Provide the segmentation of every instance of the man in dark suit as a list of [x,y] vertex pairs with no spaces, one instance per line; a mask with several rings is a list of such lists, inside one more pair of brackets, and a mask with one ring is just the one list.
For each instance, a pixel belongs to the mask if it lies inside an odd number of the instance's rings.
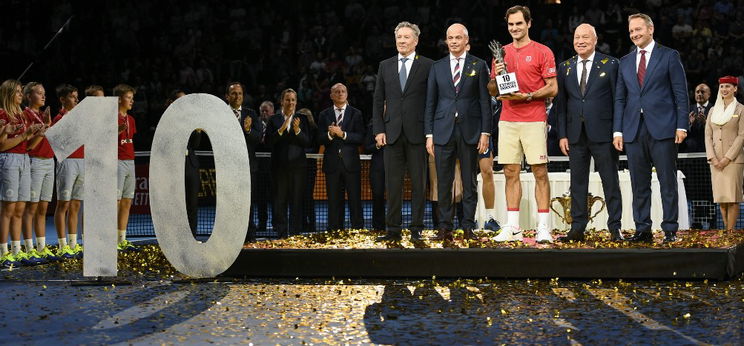
[[578,55],[558,65],[558,93],[553,104],[558,123],[558,133],[560,150],[569,157],[569,163],[571,179],[570,192],[572,198],[571,209],[572,224],[569,233],[560,241],[582,241],[588,220],[587,200],[590,158],[594,159],[595,166],[601,177],[609,217],[607,225],[613,241],[623,240],[620,231],[622,212],[622,202],[618,174],[618,153],[612,145],[612,111],[614,107],[615,86],[619,63],[616,58],[596,52],[597,36],[594,27],[588,24],[581,24],[576,29],[574,35],[574,48]]
[[[680,144],[679,151],[688,153],[701,152],[705,152],[705,127],[707,116],[714,103],[709,102],[711,91],[708,85],[702,83],[696,86],[694,94],[695,103],[688,116],[689,122],[688,135],[684,142]],[[705,191],[711,191],[707,187]]]
[[[240,124],[243,131],[249,155],[250,170],[251,178],[251,188],[253,192],[257,183],[256,177],[258,173],[258,166],[255,152],[261,138],[262,129],[261,124],[255,111],[247,107],[243,107],[244,95],[244,88],[241,82],[229,82],[226,88],[225,98]],[[245,242],[253,242],[256,238],[256,229],[254,221],[255,217],[254,213],[251,208],[249,227],[246,235]],[[252,203],[256,195],[252,192]]]
[[337,230],[344,229],[344,189],[348,195],[351,225],[352,229],[360,229],[364,227],[361,199],[361,166],[358,149],[364,139],[365,130],[361,111],[348,104],[347,99],[348,93],[345,85],[338,83],[331,87],[331,98],[334,105],[324,110],[319,114],[318,137],[319,143],[325,146],[323,161],[323,171],[326,176],[326,188],[328,196],[328,230]]
[[461,174],[463,187],[463,219],[461,223],[466,238],[473,238],[475,208],[477,203],[476,176],[479,153],[484,153],[489,147],[489,139],[491,126],[490,99],[487,89],[489,71],[484,61],[466,52],[468,41],[468,33],[466,27],[461,24],[453,24],[447,29],[446,38],[450,54],[434,63],[431,68],[428,80],[425,120],[426,148],[430,155],[434,155],[438,181],[438,201],[439,213],[438,238],[447,241],[452,241],[453,215],[452,190],[456,160],[460,161]]
[[[305,150],[310,144],[307,120],[302,114],[296,112],[297,94],[293,89],[285,89],[281,94],[281,110],[269,119],[266,131],[266,140],[272,148],[271,169],[274,180],[274,196],[272,226],[281,238],[299,234],[302,230],[302,210],[306,181],[306,156]],[[290,208],[290,219],[288,223],[287,219],[288,204]]]
[[[686,194],[688,201],[693,201],[693,210],[691,210],[691,229],[701,229],[704,227],[702,221],[708,218],[709,209],[707,204],[713,200],[711,185],[711,178],[709,174],[694,174],[699,170],[700,164],[706,162],[706,158],[702,157],[693,159],[682,159],[677,161],[678,169],[687,177],[685,186]],[[684,142],[680,144],[679,151],[685,153],[696,153],[705,152],[705,129],[707,116],[710,110],[713,106],[713,102],[710,102],[711,91],[709,85],[702,83],[696,86],[694,93],[695,102],[692,106],[689,115],[689,124],[688,135]],[[698,204],[694,201],[701,201]]]
[[[255,190],[251,190],[254,198],[251,204],[256,206],[258,223],[257,232],[261,233],[266,232],[266,227],[268,220],[268,214],[269,206],[272,202],[272,186],[274,183],[271,171],[271,162],[270,157],[257,157],[257,165],[259,170],[255,177],[261,183],[255,185]],[[271,153],[271,148],[266,138],[266,130],[270,117],[275,114],[275,109],[272,101],[264,101],[260,104],[259,111],[260,126],[262,130],[261,138],[256,148],[256,152]]]
[[404,175],[407,167],[410,176],[412,193],[411,212],[412,219],[409,228],[414,239],[419,239],[424,226],[424,214],[427,159],[424,144],[425,139],[423,127],[427,80],[432,63],[431,59],[417,55],[415,51],[420,31],[417,25],[406,22],[400,22],[395,29],[395,36],[398,55],[382,61],[379,66],[374,96],[372,121],[375,138],[378,147],[386,146],[384,158],[386,188],[387,192],[387,215],[386,222],[387,234],[378,240],[399,240],[401,236],[402,222],[402,200]]
[[371,160],[369,170],[369,182],[372,194],[372,230],[377,231],[385,230],[385,178],[384,155],[383,147],[378,147],[376,142],[371,119],[368,124],[364,148],[366,153],[371,155]]
[[613,126],[614,136],[613,143],[618,150],[626,149],[633,190],[633,210],[636,232],[630,240],[636,242],[652,242],[650,209],[651,205],[651,167],[655,167],[660,186],[663,214],[662,229],[665,233],[664,242],[675,242],[678,225],[678,201],[676,169],[677,146],[686,138],[688,125],[688,102],[685,72],[677,51],[661,45],[653,40],[654,24],[648,15],[638,13],[629,16],[629,36],[637,48],[620,60],[616,92]]

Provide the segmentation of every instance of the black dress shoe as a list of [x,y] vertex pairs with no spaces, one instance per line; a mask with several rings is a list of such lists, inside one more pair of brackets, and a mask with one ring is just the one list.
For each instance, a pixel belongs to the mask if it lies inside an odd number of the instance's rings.
[[557,239],[561,242],[584,241],[585,237],[584,236],[584,232],[583,230],[571,229],[567,234],[566,236],[560,237]]
[[611,241],[616,242],[623,241],[625,240],[621,232],[622,231],[615,229],[617,230],[610,230],[611,237]]
[[675,242],[677,239],[676,235],[676,231],[665,231],[665,236],[663,241],[664,243],[668,243]]
[[630,242],[641,243],[652,243],[653,241],[653,236],[651,232],[652,231],[642,231],[640,232],[636,231],[636,232],[629,240]]
[[463,236],[465,240],[473,240],[477,239],[472,229],[463,229],[464,233]]
[[402,239],[401,234],[398,232],[388,232],[386,235],[375,238],[377,242],[394,241],[401,241]]
[[421,230],[411,230],[411,240],[421,240],[422,238],[421,234]]
[[432,239],[434,240],[443,241],[452,241],[453,239],[453,235],[452,230],[443,229],[439,229],[436,236]]
[[412,237],[411,242],[413,244],[414,248],[419,249],[428,248],[428,246],[425,241],[419,238],[420,239],[413,239]]

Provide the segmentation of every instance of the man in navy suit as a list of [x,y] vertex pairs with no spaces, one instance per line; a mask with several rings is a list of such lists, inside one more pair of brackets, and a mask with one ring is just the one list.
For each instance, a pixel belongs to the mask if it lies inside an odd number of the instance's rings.
[[655,167],[660,186],[663,214],[662,229],[665,233],[664,242],[675,242],[678,225],[678,200],[676,170],[677,146],[686,138],[688,125],[688,102],[685,72],[678,52],[654,42],[654,24],[648,15],[639,13],[629,16],[629,35],[636,48],[629,54],[621,58],[617,82],[613,124],[614,137],[613,143],[617,150],[626,149],[631,177],[633,196],[633,214],[637,232],[629,241],[638,242],[652,242],[650,209],[651,205],[651,167]]
[[361,200],[361,180],[360,175],[361,167],[358,148],[363,143],[365,132],[362,112],[347,103],[347,89],[344,84],[338,83],[331,87],[331,98],[334,106],[325,109],[319,114],[318,137],[319,143],[325,146],[323,161],[323,171],[326,176],[326,186],[328,198],[328,230],[337,230],[344,229],[344,190],[348,193],[351,227],[355,229],[361,229],[364,225]]
[[453,216],[452,189],[456,160],[460,161],[463,190],[463,219],[461,224],[466,238],[473,238],[475,208],[477,203],[476,184],[476,176],[479,153],[484,153],[489,147],[489,140],[491,126],[490,99],[487,89],[489,71],[484,61],[467,53],[466,49],[469,40],[467,28],[461,24],[453,24],[447,29],[446,40],[450,54],[434,63],[429,73],[425,117],[426,148],[430,155],[434,155],[438,181],[438,200],[439,214],[438,239],[452,241]]
[[[256,147],[260,141],[263,128],[257,114],[254,110],[247,107],[243,107],[244,95],[244,88],[242,83],[238,82],[228,82],[226,89],[225,98],[231,109],[235,115],[242,128],[247,147],[249,154],[249,158],[251,178],[251,188],[253,192],[257,184],[256,177],[258,173],[258,165],[256,157]],[[246,234],[245,242],[253,242],[256,238],[255,214],[251,207],[249,226],[248,230]],[[252,203],[256,200],[256,193],[251,193]]]
[[612,145],[612,122],[614,106],[615,86],[619,63],[616,58],[596,52],[597,35],[594,27],[588,24],[581,24],[575,29],[573,45],[577,55],[560,64],[558,68],[558,94],[554,101],[553,108],[557,117],[559,144],[560,150],[569,157],[569,163],[571,179],[570,192],[572,198],[571,209],[572,224],[569,233],[560,241],[582,241],[588,220],[587,201],[590,159],[594,158],[595,166],[601,177],[609,217],[607,225],[613,241],[623,240],[620,231],[622,212],[622,202],[618,174],[618,153]]

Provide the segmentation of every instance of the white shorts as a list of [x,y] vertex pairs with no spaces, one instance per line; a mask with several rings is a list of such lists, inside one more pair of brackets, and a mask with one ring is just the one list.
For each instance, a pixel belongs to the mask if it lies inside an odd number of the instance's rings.
[[30,202],[35,203],[40,201],[51,201],[53,192],[54,182],[54,158],[46,158],[30,157],[31,169]]
[[135,165],[134,160],[118,160],[117,179],[117,199],[127,198],[128,199],[133,199],[135,191]]
[[30,200],[30,187],[31,183],[30,164],[29,156],[27,154],[13,153],[0,153],[0,196],[3,201],[12,202],[16,202],[20,201],[27,202]]
[[83,200],[85,168],[85,160],[81,158],[67,158],[58,164],[57,169],[57,198],[62,201],[79,200]]

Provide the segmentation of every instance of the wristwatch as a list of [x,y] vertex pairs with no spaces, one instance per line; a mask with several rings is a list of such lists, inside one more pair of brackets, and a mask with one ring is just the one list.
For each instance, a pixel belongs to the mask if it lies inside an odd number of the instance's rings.
[[527,98],[526,101],[528,102],[532,101],[533,96],[533,92],[531,92],[527,94]]

